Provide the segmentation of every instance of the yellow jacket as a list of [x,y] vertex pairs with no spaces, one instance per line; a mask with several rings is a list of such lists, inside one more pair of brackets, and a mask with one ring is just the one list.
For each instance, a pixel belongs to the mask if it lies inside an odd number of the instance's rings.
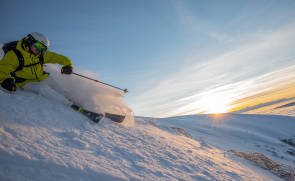
[[[43,66],[41,64],[37,64],[32,66],[27,67],[23,67],[23,69],[15,73],[15,76],[21,78],[26,79],[26,81],[17,84],[18,88],[23,86],[29,82],[38,82],[42,81],[48,77],[48,74],[45,74],[43,70]],[[14,51],[8,51],[0,62],[0,83],[2,83],[5,79],[10,78],[12,78],[10,74],[11,73],[15,71],[18,67],[19,65],[19,61]],[[55,64],[59,64],[63,66],[69,66],[67,65],[73,66],[71,60],[66,57],[47,50],[43,53],[44,63],[44,64],[51,63]],[[27,51],[26,51],[22,45],[23,39],[19,41],[18,41],[16,49],[20,51],[22,53],[24,60],[24,66],[33,64],[39,62],[39,55],[34,55],[34,54]]]

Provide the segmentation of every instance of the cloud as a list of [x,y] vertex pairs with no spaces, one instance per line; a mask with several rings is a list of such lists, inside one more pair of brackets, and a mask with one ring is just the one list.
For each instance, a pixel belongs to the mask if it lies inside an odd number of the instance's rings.
[[[289,76],[291,72],[287,75],[283,73],[272,73],[275,71],[295,64],[295,56],[294,52],[295,42],[295,27],[292,23],[277,31],[270,31],[264,34],[253,34],[246,43],[241,44],[222,53],[218,54],[212,50],[209,55],[203,57],[213,57],[206,60],[198,59],[194,61],[190,61],[190,64],[180,67],[178,72],[164,80],[159,80],[158,84],[150,90],[135,98],[131,101],[135,114],[149,116],[161,116],[159,117],[202,111],[202,107],[199,102],[204,101],[204,96],[211,96],[209,95],[228,97],[226,100],[230,102],[235,100],[234,98],[241,96],[246,92],[248,96],[252,94],[260,94],[260,90],[267,91],[267,87],[274,87]],[[188,59],[194,60],[194,56]]]

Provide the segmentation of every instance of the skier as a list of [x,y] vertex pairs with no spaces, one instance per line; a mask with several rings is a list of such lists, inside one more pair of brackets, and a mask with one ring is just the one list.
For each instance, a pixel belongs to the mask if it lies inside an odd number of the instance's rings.
[[[2,88],[10,92],[14,92],[18,88],[20,88],[37,93],[51,100],[55,100],[59,102],[62,102],[67,105],[71,105],[72,108],[82,113],[90,119],[97,123],[101,120],[104,115],[100,113],[91,112],[82,108],[78,103],[74,103],[69,96],[57,88],[49,87],[48,86],[50,84],[54,83],[52,79],[48,79],[49,74],[43,70],[43,64],[49,63],[62,65],[61,72],[63,74],[73,74],[73,66],[71,60],[65,56],[49,51],[48,50],[50,43],[47,37],[40,33],[36,32],[32,32],[25,37],[18,41],[5,44],[0,51],[0,55],[4,54],[3,58],[0,57],[0,83]],[[108,113],[105,113],[105,116],[115,122],[122,122],[126,116]],[[42,84],[39,83],[47,78],[47,85]]]
[[32,32],[17,42],[14,42],[4,45],[3,49],[5,53],[4,57],[0,62],[0,81],[2,88],[3,88],[9,91],[16,91],[16,87],[22,87],[30,82],[40,82],[47,78],[49,74],[43,71],[43,64],[51,63],[55,64],[56,63],[62,65],[61,73],[66,74],[71,74],[73,71],[73,66],[71,60],[65,56],[49,51],[48,50],[50,43],[47,37],[40,33],[36,32]]

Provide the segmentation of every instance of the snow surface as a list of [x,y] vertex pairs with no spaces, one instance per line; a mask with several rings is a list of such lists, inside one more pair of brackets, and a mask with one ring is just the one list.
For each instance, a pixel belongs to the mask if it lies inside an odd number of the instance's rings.
[[253,151],[262,153],[273,159],[282,163],[287,164],[295,168],[295,156],[292,152],[295,154],[295,147],[284,143],[282,140],[293,138],[295,142],[295,117],[287,116],[270,115],[232,114],[222,114],[218,115],[208,115],[184,116],[162,119],[158,120],[162,128],[176,127],[183,128],[192,136],[192,138],[200,141],[204,140],[212,146],[224,150],[237,150],[246,152]]
[[[87,181],[96,180],[248,180],[282,180],[269,172],[258,167],[231,154],[228,150],[233,149],[241,151],[259,151],[281,162],[294,166],[294,156],[288,153],[293,147],[279,140],[291,138],[294,134],[295,117],[279,116],[226,114],[217,116],[211,115],[186,116],[161,119],[141,117],[136,117],[134,122],[132,115],[128,116],[122,125],[104,118],[99,124],[94,123],[79,113],[73,110],[64,102],[50,98],[51,96],[62,97],[67,92],[66,97],[87,106],[93,105],[95,110],[104,110],[106,105],[108,111],[120,111],[129,114],[133,111],[123,103],[123,95],[106,87],[101,87],[74,76],[60,77],[56,68],[50,67],[52,81],[41,83],[38,91],[28,89],[20,90],[11,94],[0,90],[0,180],[10,181],[42,180],[46,181],[61,180],[83,180]],[[51,93],[49,97],[45,93]]]

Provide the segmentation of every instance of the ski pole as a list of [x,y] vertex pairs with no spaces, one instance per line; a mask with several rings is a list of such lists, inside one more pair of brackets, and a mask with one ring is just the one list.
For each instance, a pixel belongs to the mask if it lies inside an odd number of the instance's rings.
[[106,83],[99,81],[95,79],[90,78],[83,75],[79,74],[73,72],[73,74],[87,79],[100,83],[114,88],[121,90],[125,93],[129,92],[128,91],[127,88],[123,89],[120,88]]

